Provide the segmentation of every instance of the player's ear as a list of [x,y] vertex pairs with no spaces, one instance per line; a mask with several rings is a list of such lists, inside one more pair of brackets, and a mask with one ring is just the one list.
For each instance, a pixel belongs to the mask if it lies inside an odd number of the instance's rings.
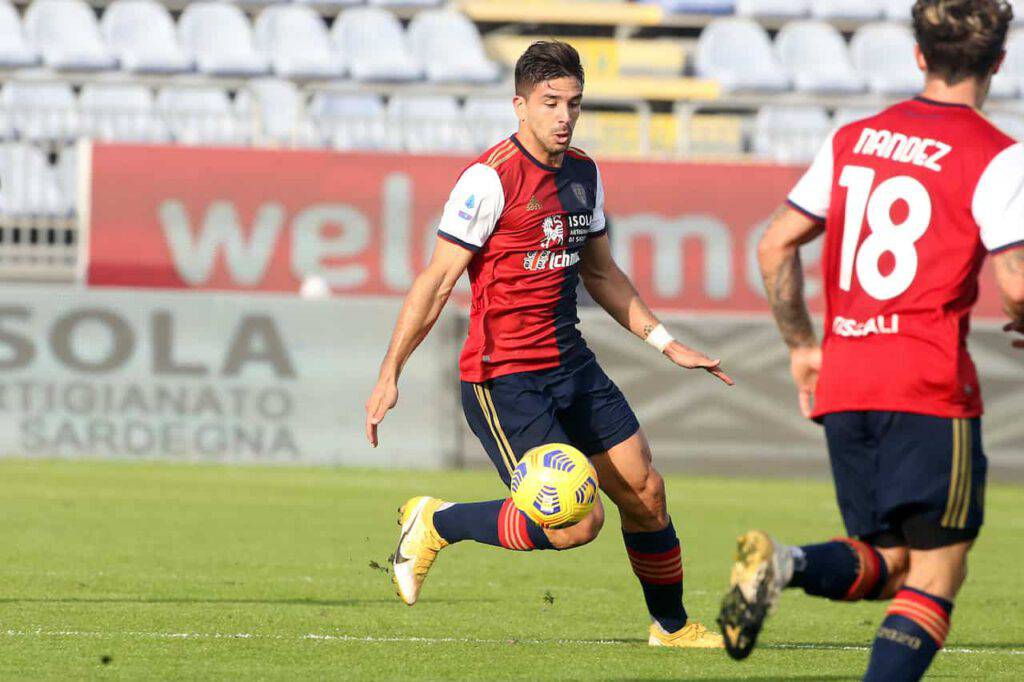
[[518,94],[514,96],[513,102],[516,115],[520,122],[525,122],[527,117],[526,113],[527,105],[526,98]]
[[921,49],[919,45],[915,44],[914,51],[915,58],[919,69],[923,72],[927,72],[928,68],[927,62]]

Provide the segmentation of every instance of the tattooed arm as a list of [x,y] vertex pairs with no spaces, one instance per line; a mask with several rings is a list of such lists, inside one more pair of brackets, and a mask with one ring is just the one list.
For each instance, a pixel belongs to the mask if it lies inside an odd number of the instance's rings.
[[[1003,250],[996,254],[993,259],[997,281],[1002,292],[1004,301],[1004,308],[1011,321],[1004,327],[1004,331],[1024,333],[1024,246]],[[1018,340],[1013,342],[1014,347],[1024,348],[1024,341]]]
[[773,315],[791,355],[791,370],[798,389],[801,410],[808,418],[811,413],[811,401],[820,367],[820,349],[806,305],[802,266],[798,248],[823,233],[823,225],[785,204],[777,210],[758,246],[758,257],[765,288]]

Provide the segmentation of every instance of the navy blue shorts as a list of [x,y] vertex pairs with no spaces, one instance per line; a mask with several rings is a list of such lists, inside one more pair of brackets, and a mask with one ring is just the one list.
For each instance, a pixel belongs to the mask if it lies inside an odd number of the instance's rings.
[[823,419],[839,506],[848,534],[885,546],[908,546],[915,549],[931,549],[973,539],[982,525],[987,461],[982,449],[980,419],[945,418],[901,412],[859,411],[828,414]]
[[532,448],[549,443],[560,442],[572,445],[588,456],[603,452],[629,438],[639,430],[639,423],[622,393],[591,355],[586,361],[573,367],[563,367],[505,375],[479,384],[462,381],[461,388],[463,409],[469,426],[481,442],[505,484],[509,485],[514,466]]

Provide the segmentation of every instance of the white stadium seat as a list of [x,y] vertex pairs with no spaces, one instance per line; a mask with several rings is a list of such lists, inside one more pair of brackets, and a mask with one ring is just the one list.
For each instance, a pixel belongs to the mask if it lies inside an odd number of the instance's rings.
[[883,0],[815,0],[811,3],[811,15],[817,18],[857,20],[871,20],[881,18],[883,11]]
[[994,112],[988,115],[989,120],[1003,132],[1019,141],[1024,139],[1024,113],[1008,112]]
[[88,84],[83,87],[78,100],[81,127],[84,134],[98,139],[127,142],[166,142],[170,140],[170,133],[165,123],[156,112],[152,94],[149,89],[141,85],[123,84]]
[[809,13],[811,0],[736,0],[736,14],[743,16],[760,17],[804,17]]
[[907,25],[895,23],[873,23],[862,26],[853,36],[850,46],[851,56],[855,67],[865,78],[871,90],[884,95],[903,96],[919,92],[923,86],[923,75],[918,68],[914,54],[915,39]]
[[863,91],[865,87],[865,80],[852,66],[846,44],[842,36],[834,26],[825,22],[808,20],[787,22],[776,36],[775,47],[779,59],[788,72],[797,90],[820,93],[853,93]]
[[438,95],[394,96],[388,104],[388,114],[393,124],[397,123],[402,136],[403,148],[411,153],[445,153],[468,152],[475,147],[465,124],[462,111],[453,97]]
[[249,21],[238,7],[227,2],[215,1],[189,4],[182,13],[178,23],[178,34],[181,45],[195,58],[199,71],[210,75],[237,76],[259,75],[266,73],[269,67],[267,59],[255,50]]
[[781,163],[809,163],[822,145],[832,127],[831,121],[823,108],[810,106],[766,105],[759,110],[754,122],[754,151],[760,156]]
[[474,148],[481,151],[488,148],[517,131],[519,123],[510,97],[480,97],[467,98],[463,108],[463,113],[465,124],[469,130]]
[[873,116],[883,110],[883,107],[846,106],[838,108],[833,115],[833,127],[838,128],[856,121]]
[[78,116],[75,98],[70,86],[66,83],[50,82],[25,82],[13,81],[6,84],[0,96],[5,110],[18,136],[24,140],[34,141],[71,140],[78,136],[79,129]]
[[916,0],[884,0],[884,15],[887,20],[894,21],[907,22],[911,21],[911,11]]
[[56,70],[82,71],[111,69],[117,67],[117,60],[102,42],[95,15],[91,7],[81,0],[35,0],[24,13],[24,28],[27,41],[41,53],[45,65]]
[[1019,93],[1024,93],[1024,29],[1016,29],[1010,33],[1007,40],[1006,51],[1006,57],[999,71],[992,80],[990,94],[997,98],[1013,98]]
[[261,12],[255,22],[254,36],[257,48],[270,58],[273,71],[281,77],[295,78],[333,79],[342,76],[345,69],[341,57],[332,50],[326,27],[321,17],[309,7],[298,5],[269,6]]
[[306,113],[303,101],[303,96],[293,82],[285,80],[268,78],[251,80],[236,96],[235,107],[239,115],[256,123],[256,143],[282,146],[316,146],[318,142],[317,135]]
[[78,154],[76,145],[69,145],[60,151],[54,171],[61,197],[62,212],[70,214],[77,210],[78,190]]
[[0,146],[0,217],[16,217],[42,215],[61,215],[66,213],[67,201],[63,198],[55,170],[50,167],[43,152],[35,146],[23,143],[7,143]]
[[423,74],[422,67],[410,52],[400,22],[393,13],[379,8],[366,7],[347,10],[337,17],[331,31],[331,39],[336,49],[343,55],[352,78],[359,81],[407,81],[419,79]]
[[424,10],[415,15],[408,27],[408,38],[413,54],[424,66],[428,80],[435,82],[475,83],[492,82],[500,76],[500,68],[486,56],[478,30],[470,20],[459,12],[450,10]]
[[26,40],[20,19],[17,12],[9,2],[3,1],[0,5],[0,68],[17,68],[37,65],[39,61],[38,51],[31,47]]
[[192,145],[227,145],[244,144],[248,139],[246,126],[236,117],[226,93],[217,87],[169,87],[162,88],[157,98],[157,108],[165,117],[173,137],[180,143]]
[[336,149],[359,151],[395,151],[401,149],[401,139],[389,126],[384,105],[378,96],[364,93],[318,92],[312,98],[309,108],[309,114],[318,128],[324,141]]
[[194,62],[178,45],[173,21],[166,7],[155,0],[114,0],[106,9],[101,20],[101,29],[107,44],[118,57],[123,70],[139,73],[178,73],[193,70]]
[[774,91],[788,90],[790,84],[787,76],[775,55],[765,29],[754,21],[742,17],[714,20],[703,30],[698,40],[696,55],[696,69],[699,76],[718,80],[724,90],[730,92],[749,90]]

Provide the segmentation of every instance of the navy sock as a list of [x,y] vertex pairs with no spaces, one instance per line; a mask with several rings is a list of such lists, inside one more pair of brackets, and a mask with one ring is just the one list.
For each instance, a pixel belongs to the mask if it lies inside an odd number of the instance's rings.
[[623,529],[623,538],[632,567],[641,584],[648,611],[653,619],[667,632],[674,632],[682,628],[687,622],[687,613],[683,605],[683,573],[679,541],[671,521],[666,528],[656,532],[628,532]]
[[554,548],[543,529],[515,507],[510,497],[502,500],[473,503],[457,503],[441,509],[434,513],[433,522],[438,534],[449,543],[468,540],[519,551]]
[[788,587],[802,587],[808,595],[825,597],[835,600],[857,601],[863,599],[877,599],[888,580],[888,569],[883,557],[875,548],[852,538],[843,538],[824,543],[799,547],[804,557],[797,559],[793,577]]
[[949,629],[949,620],[953,606],[951,602],[916,589],[904,587],[894,598],[876,635],[872,649],[869,666],[864,678],[865,682],[914,682],[921,679],[937,652],[942,648]]

